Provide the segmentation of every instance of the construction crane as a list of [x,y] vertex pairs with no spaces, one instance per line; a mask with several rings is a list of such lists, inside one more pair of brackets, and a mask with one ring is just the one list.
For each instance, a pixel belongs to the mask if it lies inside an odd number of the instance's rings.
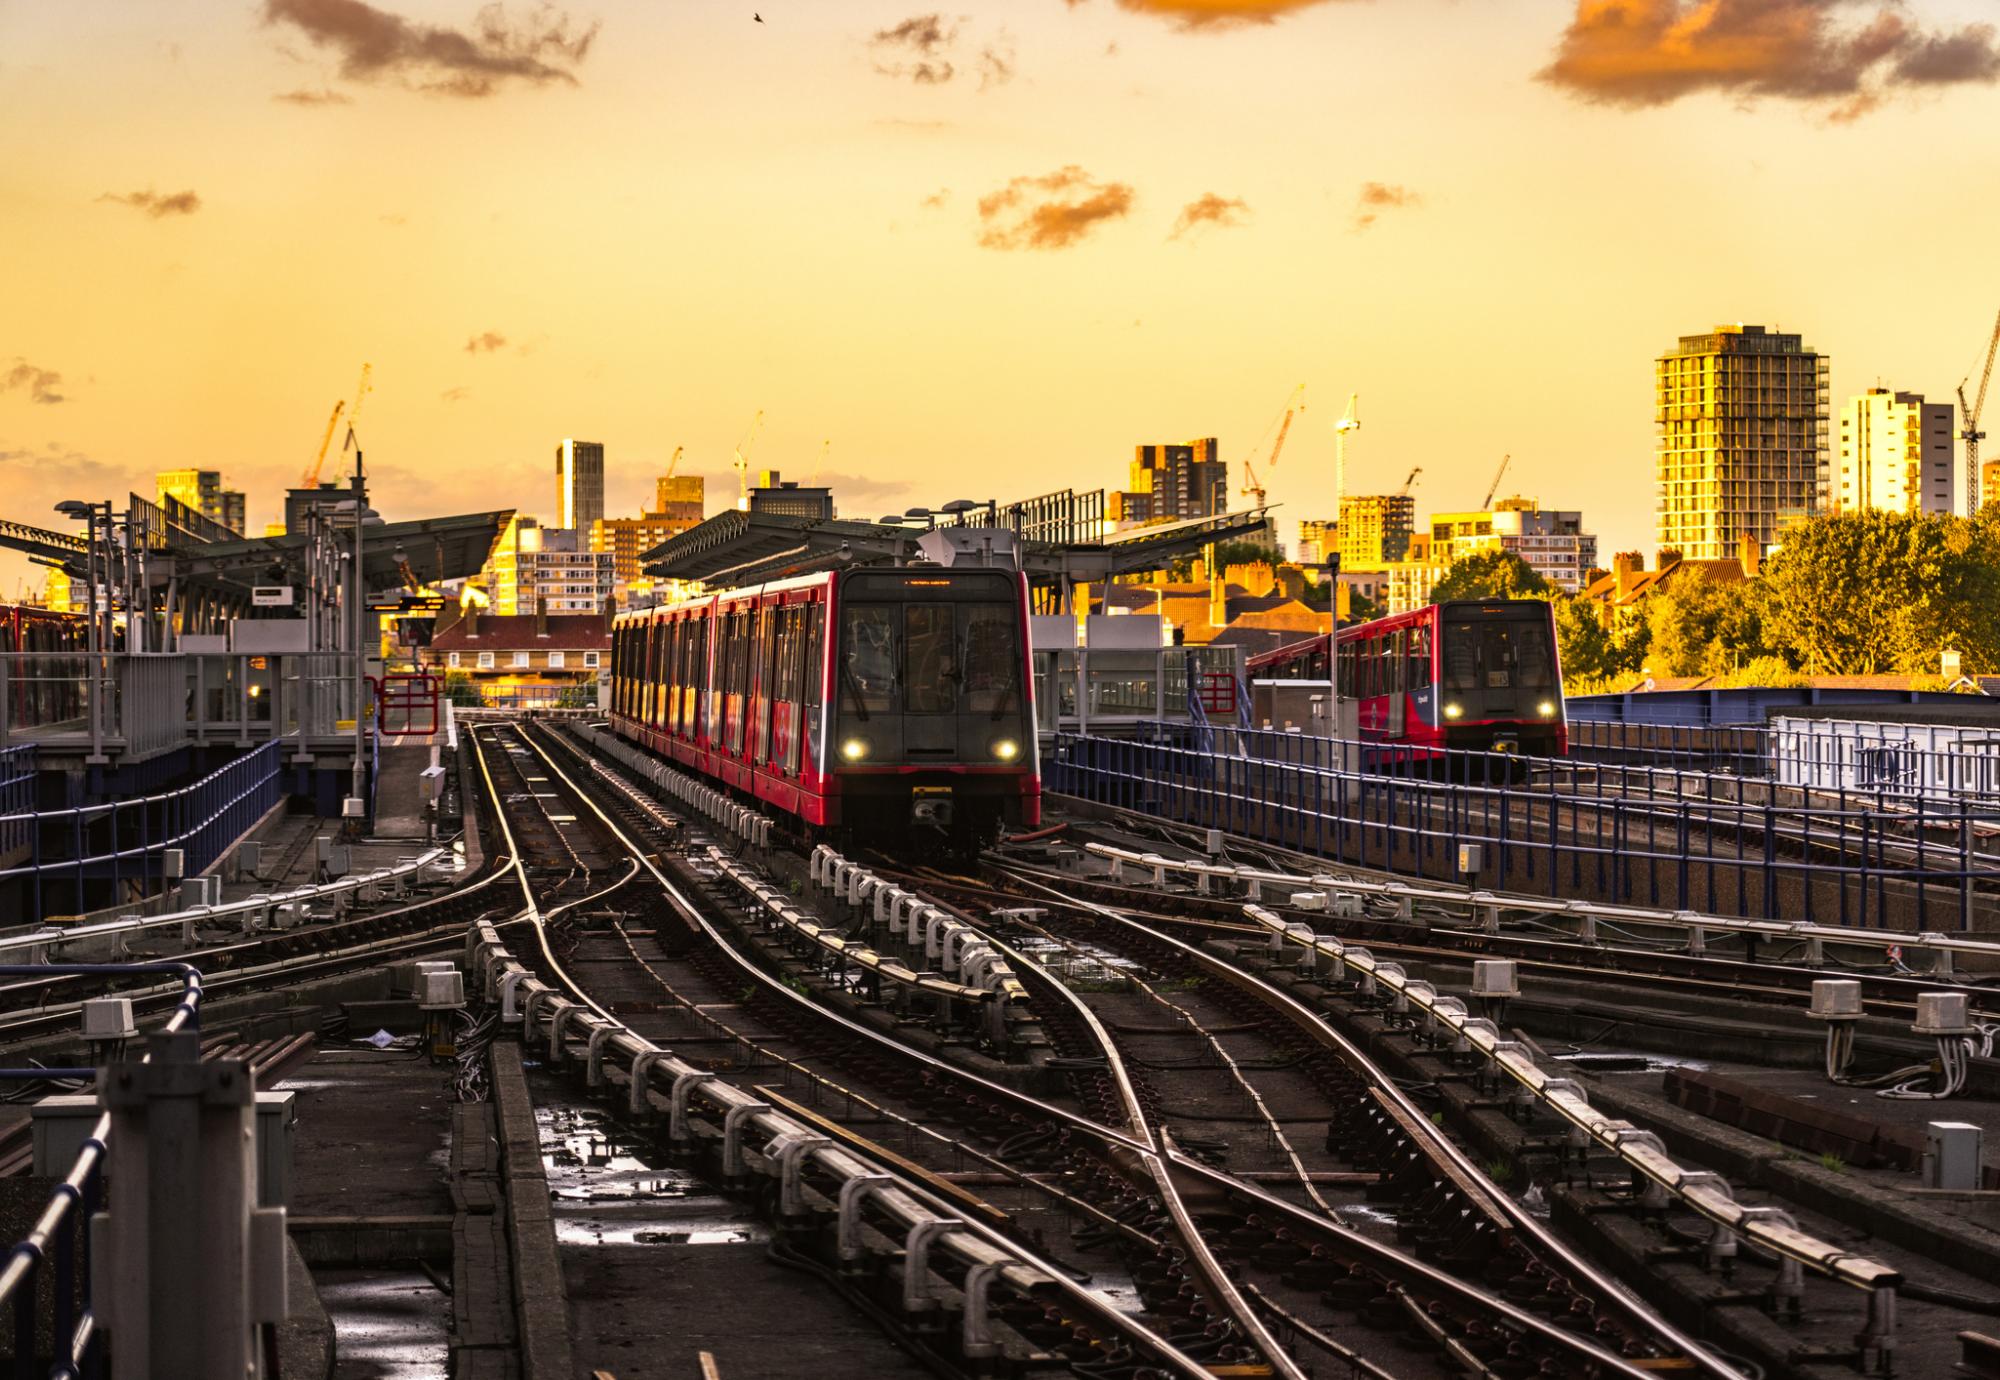
[[[1288,435],[1289,429],[1296,414],[1304,409],[1303,394],[1304,384],[1300,384],[1289,394],[1281,419],[1277,424],[1276,436],[1266,461],[1267,469],[1276,466]],[[1241,495],[1254,498],[1258,507],[1267,506],[1267,491],[1259,479],[1252,460],[1253,452],[1246,453],[1243,460],[1244,480]]]
[[1336,437],[1336,514],[1345,495],[1346,485],[1346,445],[1348,433],[1359,429],[1361,424],[1358,418],[1358,394],[1351,393],[1344,412],[1334,425]]
[[2000,351],[2000,316],[1996,316],[1995,326],[1989,345],[1976,394],[1968,404],[1965,385],[1968,380],[1961,380],[1957,393],[1963,425],[1960,437],[1964,444],[1966,473],[1967,516],[1977,515],[1982,502],[1979,443],[1985,434],[1978,428],[1988,387],[1994,367],[1996,351]]
[[671,457],[664,477],[669,479],[673,477],[684,452],[684,446],[677,446]]
[[1482,506],[1482,510],[1490,510],[1496,493],[1511,461],[1511,453],[1504,455],[1499,467],[1485,496]]
[[345,406],[344,401],[337,401],[333,407],[322,440],[314,458],[305,471],[301,483],[302,488],[315,488],[333,433]]
[[760,409],[756,413],[748,430],[734,449],[733,465],[737,473],[739,484],[738,511],[749,511],[749,487],[747,482],[748,454],[761,428],[765,413]]
[[811,486],[817,488],[830,450],[830,438],[825,438],[823,442],[816,466],[811,479]]
[[343,446],[343,454],[351,447],[358,446],[359,442],[355,429],[356,422],[365,396],[372,388],[371,377],[373,364],[365,362],[358,380],[354,398],[347,410],[347,423]]
[[1405,496],[1409,495],[1416,479],[1420,476],[1423,471],[1420,465],[1411,470],[1399,492]]

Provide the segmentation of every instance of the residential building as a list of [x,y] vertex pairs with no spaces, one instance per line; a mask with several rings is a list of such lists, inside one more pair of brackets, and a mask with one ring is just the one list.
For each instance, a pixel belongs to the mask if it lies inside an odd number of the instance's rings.
[[604,446],[600,443],[565,439],[556,449],[557,497],[557,528],[581,533],[587,539],[593,524],[604,516]]
[[1681,338],[1677,346],[1656,358],[1658,545],[1694,560],[1727,558],[1747,535],[1765,549],[1778,542],[1782,529],[1829,507],[1832,499],[1828,443],[1828,358],[1807,347],[1800,336],[1741,324]]
[[1954,507],[1955,449],[1953,404],[1926,402],[1923,395],[1876,387],[1848,400],[1840,416],[1838,457],[1832,493],[1832,512],[1853,512],[1874,509],[1908,513],[1951,513]]
[[705,498],[703,477],[666,475],[656,481],[656,507],[633,518],[599,518],[585,535],[589,551],[612,554],[615,587],[621,603],[635,585],[648,586],[643,570],[643,555],[664,541],[699,524],[703,519]]
[[590,707],[600,704],[600,685],[608,675],[611,661],[612,621],[609,611],[564,615],[547,612],[497,616],[474,607],[451,616],[416,653],[420,668],[446,676],[447,693],[453,693],[453,682],[468,683],[481,702],[526,707]]
[[1407,493],[1377,495],[1349,495],[1341,497],[1337,530],[1338,549],[1343,569],[1375,569],[1405,559],[1414,525],[1415,498]]
[[656,482],[656,502],[648,515],[657,515],[692,526],[702,521],[705,515],[705,480],[699,475],[670,475],[660,476]]
[[1411,533],[1403,559],[1381,566],[1385,581],[1382,603],[1385,616],[1410,612],[1430,604],[1432,590],[1448,571],[1454,557],[1436,550],[1438,544],[1429,530]]
[[1981,486],[1979,497],[1980,507],[2000,499],[2000,458],[1980,460]]
[[797,517],[814,520],[831,520],[834,516],[831,490],[825,487],[801,486],[795,482],[783,481],[778,470],[761,471],[760,484],[750,489],[748,497],[749,511]]
[[1761,550],[1752,539],[1746,538],[1737,557],[1695,560],[1665,557],[1654,570],[1645,569],[1643,554],[1628,551],[1614,556],[1611,571],[1587,585],[1580,597],[1596,603],[1601,623],[1610,628],[1644,616],[1644,601],[1681,579],[1699,576],[1721,583],[1733,584],[1758,575],[1761,564]]
[[594,551],[572,530],[542,527],[533,516],[517,514],[502,531],[482,576],[496,616],[519,616],[534,612],[545,599],[548,613],[559,615],[601,612],[615,594],[615,555],[610,551]]
[[1329,555],[1337,549],[1339,525],[1335,520],[1320,519],[1316,520],[1302,520],[1299,525],[1299,545],[1296,555],[1300,565],[1323,566]]
[[247,498],[245,492],[226,489],[221,471],[191,468],[156,472],[156,501],[171,497],[242,536],[247,530]]
[[1128,474],[1128,489],[1111,495],[1111,516],[1115,524],[1123,526],[1212,516],[1228,510],[1228,472],[1215,437],[1178,444],[1138,445]]
[[1515,497],[1500,501],[1492,510],[1434,515],[1429,521],[1432,557],[1447,566],[1479,550],[1496,549],[1516,554],[1540,576],[1573,595],[1583,586],[1583,576],[1597,564],[1596,536],[1583,532],[1580,510],[1542,510],[1537,500]]

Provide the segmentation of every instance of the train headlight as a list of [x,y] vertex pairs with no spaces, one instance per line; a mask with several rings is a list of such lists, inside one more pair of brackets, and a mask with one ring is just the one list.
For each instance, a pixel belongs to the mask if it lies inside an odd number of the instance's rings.
[[1556,712],[1556,706],[1552,701],[1544,700],[1538,706],[1538,711],[1544,718],[1553,717]]
[[996,758],[1003,762],[1012,762],[1019,756],[1020,748],[1018,743],[1010,738],[1004,738],[995,742],[992,746],[992,750]]
[[850,762],[860,761],[868,755],[869,747],[865,740],[858,738],[848,738],[840,744],[840,755],[846,760]]
[[1457,719],[1461,717],[1463,712],[1462,707],[1455,703],[1449,703],[1444,706],[1444,713],[1447,719]]

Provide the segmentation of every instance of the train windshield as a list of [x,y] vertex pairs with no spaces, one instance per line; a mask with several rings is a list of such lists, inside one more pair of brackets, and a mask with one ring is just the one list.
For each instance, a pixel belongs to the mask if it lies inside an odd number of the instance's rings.
[[1531,711],[1555,689],[1555,662],[1545,615],[1528,617],[1446,621],[1442,654],[1442,688],[1447,704],[1459,704],[1469,720]]
[[1010,604],[925,602],[848,604],[845,609],[839,674],[842,705],[858,716],[899,711],[913,714],[982,713],[998,715],[1019,707],[1019,630],[1017,610]]

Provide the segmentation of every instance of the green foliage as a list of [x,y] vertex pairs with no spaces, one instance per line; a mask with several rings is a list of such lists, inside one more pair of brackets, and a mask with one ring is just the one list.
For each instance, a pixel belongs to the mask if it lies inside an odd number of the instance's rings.
[[482,696],[469,673],[462,670],[447,670],[444,683],[444,698],[456,706],[476,708],[483,704]]
[[1500,550],[1485,550],[1466,556],[1455,562],[1432,590],[1432,602],[1462,599],[1550,598],[1555,594],[1555,589],[1517,554]]
[[1757,581],[1721,582],[1694,568],[1683,568],[1647,601],[1646,622],[1651,640],[1645,663],[1655,676],[1723,675],[1761,658],[1769,661],[1764,636],[1764,589]]
[[1716,682],[1717,688],[1802,688],[1811,685],[1811,677],[1789,666],[1782,658],[1765,655],[1755,657],[1736,669],[1720,675]]
[[1939,514],[1907,514],[1870,511],[1827,517],[1787,532],[1782,550],[1767,562],[1762,582],[1766,596],[1764,631],[1770,649],[1811,674],[1935,673],[1944,647],[1960,650],[1967,673],[2000,668],[2000,514],[1989,510],[1970,520]]
[[1598,693],[1613,688],[1613,682],[1640,669],[1645,662],[1651,632],[1644,620],[1630,619],[1606,628],[1595,601],[1556,595],[1553,600],[1557,637],[1566,695]]
[[1846,1172],[1847,1164],[1843,1158],[1832,1152],[1823,1152],[1818,1157],[1817,1161],[1821,1167],[1836,1173]]

